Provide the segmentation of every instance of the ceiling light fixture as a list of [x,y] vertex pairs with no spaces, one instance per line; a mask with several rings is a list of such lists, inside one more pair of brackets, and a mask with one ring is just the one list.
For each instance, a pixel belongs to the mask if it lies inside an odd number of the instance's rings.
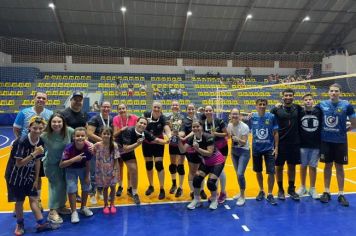
[[55,7],[54,3],[49,3],[48,6],[49,8],[54,9]]
[[187,14],[187,16],[191,16],[192,15],[192,11],[188,11]]
[[127,9],[126,8],[125,6],[122,6],[120,10],[124,13],[125,13]]
[[302,20],[303,21],[301,22],[310,21],[310,17],[308,16],[307,16]]
[[251,19],[253,18],[252,14],[248,14],[246,17],[246,20]]

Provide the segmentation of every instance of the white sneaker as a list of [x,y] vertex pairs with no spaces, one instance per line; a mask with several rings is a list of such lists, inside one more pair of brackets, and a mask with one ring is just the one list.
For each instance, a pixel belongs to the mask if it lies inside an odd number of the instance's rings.
[[211,201],[210,206],[209,204],[209,209],[214,210],[216,210],[218,206],[218,202],[216,198],[215,200]]
[[191,210],[195,210],[194,209],[201,206],[201,202],[195,199],[193,199],[191,203],[187,205],[187,208]]
[[237,195],[233,196],[233,200],[238,200],[240,198],[240,194],[235,194]]
[[303,196],[303,195],[307,194],[307,191],[305,187],[301,186],[296,192],[299,196]]
[[84,207],[80,209],[80,213],[83,214],[88,217],[93,215],[93,213],[89,208],[85,206],[86,207]]
[[95,196],[96,195],[94,195],[90,197],[90,204],[93,205],[97,205],[97,200]]
[[242,206],[245,205],[246,200],[245,199],[244,197],[239,197],[236,202],[237,207],[238,206]]
[[310,188],[309,193],[310,196],[314,199],[320,199],[320,196],[317,192],[315,188]]
[[80,219],[79,218],[78,212],[77,211],[73,211],[75,212],[72,212],[71,217],[71,223],[76,224],[74,223],[79,223]]

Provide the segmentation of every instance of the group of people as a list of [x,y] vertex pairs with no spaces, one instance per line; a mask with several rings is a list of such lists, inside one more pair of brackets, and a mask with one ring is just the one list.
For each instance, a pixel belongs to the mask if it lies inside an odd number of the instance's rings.
[[[149,184],[144,194],[148,196],[154,192],[153,170],[156,170],[159,181],[159,201],[167,196],[164,188],[165,178],[165,169],[163,163],[164,145],[169,144],[170,165],[168,169],[171,176],[172,184],[169,193],[178,197],[182,196],[185,173],[184,162],[188,160],[188,185],[192,200],[186,207],[192,210],[202,205],[201,199],[208,199],[204,190],[205,184],[210,191],[209,208],[213,210],[226,200],[226,176],[224,168],[228,153],[228,139],[231,138],[231,155],[240,191],[234,198],[237,206],[243,206],[246,202],[245,192],[246,186],[245,171],[250,159],[250,149],[252,148],[253,169],[260,189],[255,199],[259,201],[265,199],[274,206],[277,202],[272,192],[276,178],[278,189],[278,199],[285,200],[285,194],[283,182],[283,169],[286,162],[288,167],[288,195],[294,200],[299,201],[301,196],[308,193],[315,199],[320,198],[315,188],[318,160],[325,162],[324,177],[324,191],[319,200],[325,203],[331,200],[330,191],[331,168],[335,164],[339,191],[338,200],[342,206],[349,206],[344,194],[344,174],[343,165],[348,164],[347,153],[346,121],[349,116],[352,128],[356,128],[356,116],[353,106],[346,101],[339,98],[341,91],[340,85],[334,84],[329,87],[330,99],[315,105],[312,94],[304,94],[302,107],[294,103],[294,91],[288,88],[282,92],[282,104],[276,104],[270,112],[266,111],[267,99],[256,99],[256,112],[248,116],[250,127],[242,121],[239,110],[235,108],[231,110],[228,124],[214,116],[213,106],[207,105],[202,112],[197,114],[195,104],[187,104],[185,116],[181,111],[179,101],[172,101],[171,113],[167,115],[162,114],[162,104],[158,101],[154,101],[151,110],[147,111],[140,117],[128,113],[125,103],[118,105],[118,116],[111,117],[111,103],[107,101],[101,103],[100,112],[91,118],[82,110],[84,95],[80,92],[74,92],[70,100],[70,106],[63,111],[53,112],[45,108],[47,97],[45,93],[37,92],[34,99],[35,103],[34,107],[24,109],[17,115],[14,125],[14,132],[17,138],[13,145],[6,171],[9,202],[15,202],[15,212],[17,220],[15,235],[24,234],[23,203],[27,195],[30,200],[30,205],[37,221],[37,231],[56,228],[63,222],[61,215],[70,214],[72,223],[78,223],[80,219],[75,202],[81,202],[79,213],[88,217],[94,214],[86,205],[88,197],[92,205],[97,203],[97,195],[104,200],[103,214],[113,214],[117,211],[114,202],[115,196],[121,196],[123,192],[123,166],[127,166],[127,195],[131,197],[135,204],[140,204],[140,198],[138,194],[138,169],[135,149],[141,145]],[[40,200],[41,176],[47,176],[49,184],[49,212],[47,220],[42,217]],[[296,165],[301,164],[301,187],[295,191]],[[263,185],[263,159],[268,177],[267,195]],[[309,166],[310,188],[306,188],[306,173]],[[71,209],[64,207],[68,197]],[[81,185],[81,194],[78,193],[78,178]],[[248,137],[251,130],[252,136],[251,146]]]

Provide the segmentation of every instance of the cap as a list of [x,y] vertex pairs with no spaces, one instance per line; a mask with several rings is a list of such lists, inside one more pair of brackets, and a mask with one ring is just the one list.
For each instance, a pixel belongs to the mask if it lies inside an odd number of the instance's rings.
[[84,98],[82,97],[84,97],[82,92],[78,91],[76,91],[72,94],[71,99],[77,96]]

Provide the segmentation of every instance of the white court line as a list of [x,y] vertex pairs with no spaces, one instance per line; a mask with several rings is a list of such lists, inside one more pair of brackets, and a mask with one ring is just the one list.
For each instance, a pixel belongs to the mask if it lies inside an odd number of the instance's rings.
[[348,168],[344,168],[344,170],[352,170],[356,169],[356,167],[352,167]]
[[232,214],[232,215],[235,220],[238,220],[239,218],[237,214]]
[[6,140],[4,143],[0,144],[0,147],[4,145],[8,142],[9,142],[10,139],[6,136],[2,135],[0,135],[0,136],[5,138]]
[[356,149],[349,148],[349,150],[356,152]]
[[[356,181],[346,178],[344,178],[344,180],[349,182],[353,184],[356,184]],[[321,170],[323,169],[317,168],[319,173],[320,170],[320,172],[324,170]],[[336,176],[336,174],[332,173],[333,176]]]
[[242,225],[242,228],[247,232],[251,231],[250,230],[246,225]]
[[230,210],[231,209],[229,205],[225,204],[224,207],[228,210]]
[[0,155],[0,159],[9,155],[10,154],[6,154],[1,156]]

